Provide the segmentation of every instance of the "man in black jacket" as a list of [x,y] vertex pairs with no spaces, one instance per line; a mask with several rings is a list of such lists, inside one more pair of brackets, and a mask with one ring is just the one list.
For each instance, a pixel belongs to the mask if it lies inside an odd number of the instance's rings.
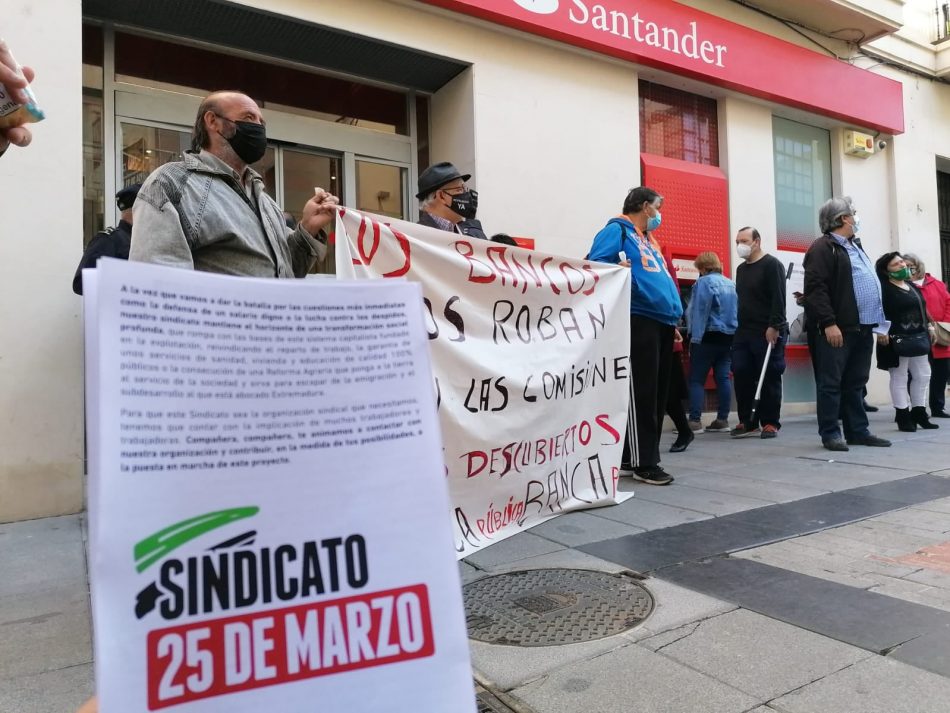
[[73,290],[77,295],[82,295],[82,269],[95,267],[99,257],[112,257],[127,260],[129,256],[133,216],[133,206],[139,191],[141,184],[133,184],[118,191],[116,195],[116,202],[120,212],[120,223],[116,226],[110,227],[96,234],[85,249],[73,280]]
[[468,188],[464,183],[471,178],[471,174],[461,174],[455,166],[447,162],[442,162],[430,166],[419,176],[417,197],[420,201],[420,215],[419,224],[479,239],[488,239],[482,228],[481,223],[475,217],[477,209],[478,192]]
[[886,342],[889,325],[884,317],[879,280],[872,264],[856,237],[859,221],[851,199],[846,197],[827,200],[819,210],[819,225],[824,234],[813,242],[805,256],[804,305],[812,358],[815,368],[819,433],[825,448],[834,451],[848,451],[849,445],[890,446],[890,441],[871,435],[861,393],[868,382],[875,332],[879,341]]

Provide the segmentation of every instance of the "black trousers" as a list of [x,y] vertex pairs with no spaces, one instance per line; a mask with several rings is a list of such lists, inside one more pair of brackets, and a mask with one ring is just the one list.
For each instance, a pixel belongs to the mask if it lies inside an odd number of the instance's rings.
[[631,315],[630,321],[631,367],[630,385],[631,403],[628,413],[627,435],[624,445],[622,467],[641,468],[656,466],[660,463],[659,446],[661,428],[666,407],[672,361],[672,352],[674,327],[646,317]]
[[809,344],[816,376],[817,410],[819,433],[823,441],[841,437],[843,429],[845,439],[859,438],[869,435],[868,418],[863,407],[863,392],[868,380],[873,352],[874,338],[870,326],[863,325],[859,331],[844,331],[843,346],[835,348],[829,345],[825,336],[816,332],[810,336]]
[[750,428],[754,428],[760,425],[772,425],[780,429],[780,415],[782,400],[782,377],[786,367],[784,334],[772,350],[766,370],[756,416],[755,423],[751,423],[751,411],[768,344],[764,336],[738,337],[734,340],[732,348],[732,366],[734,381],[734,389],[737,405],[737,414],[740,422]]
[[682,352],[673,351],[671,355],[671,366],[666,407],[666,414],[672,421],[679,435],[682,436],[690,430],[683,402],[688,396],[687,386],[682,361]]
[[947,381],[950,376],[950,358],[946,358],[934,359],[931,353],[930,357],[931,373],[931,377],[929,389],[929,403],[931,412],[938,412],[945,411],[945,397],[947,386]]

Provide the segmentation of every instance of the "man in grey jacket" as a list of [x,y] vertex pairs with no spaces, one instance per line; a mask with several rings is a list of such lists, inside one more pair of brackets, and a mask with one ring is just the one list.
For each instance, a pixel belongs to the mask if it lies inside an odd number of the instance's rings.
[[150,175],[140,190],[135,204],[130,260],[239,276],[290,278],[306,276],[314,262],[326,254],[326,236],[322,229],[333,219],[338,199],[319,187],[304,207],[302,219],[295,229],[287,227],[283,214],[274,200],[265,193],[262,177],[248,166],[261,159],[268,143],[261,110],[251,97],[235,92],[215,92],[201,101],[192,135],[192,150],[184,154],[182,161],[163,165]]

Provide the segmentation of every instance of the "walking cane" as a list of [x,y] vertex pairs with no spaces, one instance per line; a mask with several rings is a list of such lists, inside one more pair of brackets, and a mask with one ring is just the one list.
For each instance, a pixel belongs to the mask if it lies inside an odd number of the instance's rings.
[[773,346],[769,341],[764,361],[758,382],[757,388],[755,394],[750,417],[750,424],[756,424],[756,417],[765,375]]

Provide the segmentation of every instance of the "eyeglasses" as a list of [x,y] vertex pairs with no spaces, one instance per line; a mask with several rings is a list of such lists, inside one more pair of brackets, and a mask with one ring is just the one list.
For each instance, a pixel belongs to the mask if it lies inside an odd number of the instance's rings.
[[[242,122],[253,123],[259,123],[253,120],[252,121],[253,117],[247,116],[237,119],[232,119],[217,113],[218,112],[211,112],[216,116],[221,119],[223,119],[232,123]],[[266,121],[261,117],[259,124],[266,127]]]
[[464,185],[462,186],[457,186],[449,188],[444,188],[438,189],[451,195],[459,195],[456,193],[452,193],[452,191],[464,192],[468,189]]

